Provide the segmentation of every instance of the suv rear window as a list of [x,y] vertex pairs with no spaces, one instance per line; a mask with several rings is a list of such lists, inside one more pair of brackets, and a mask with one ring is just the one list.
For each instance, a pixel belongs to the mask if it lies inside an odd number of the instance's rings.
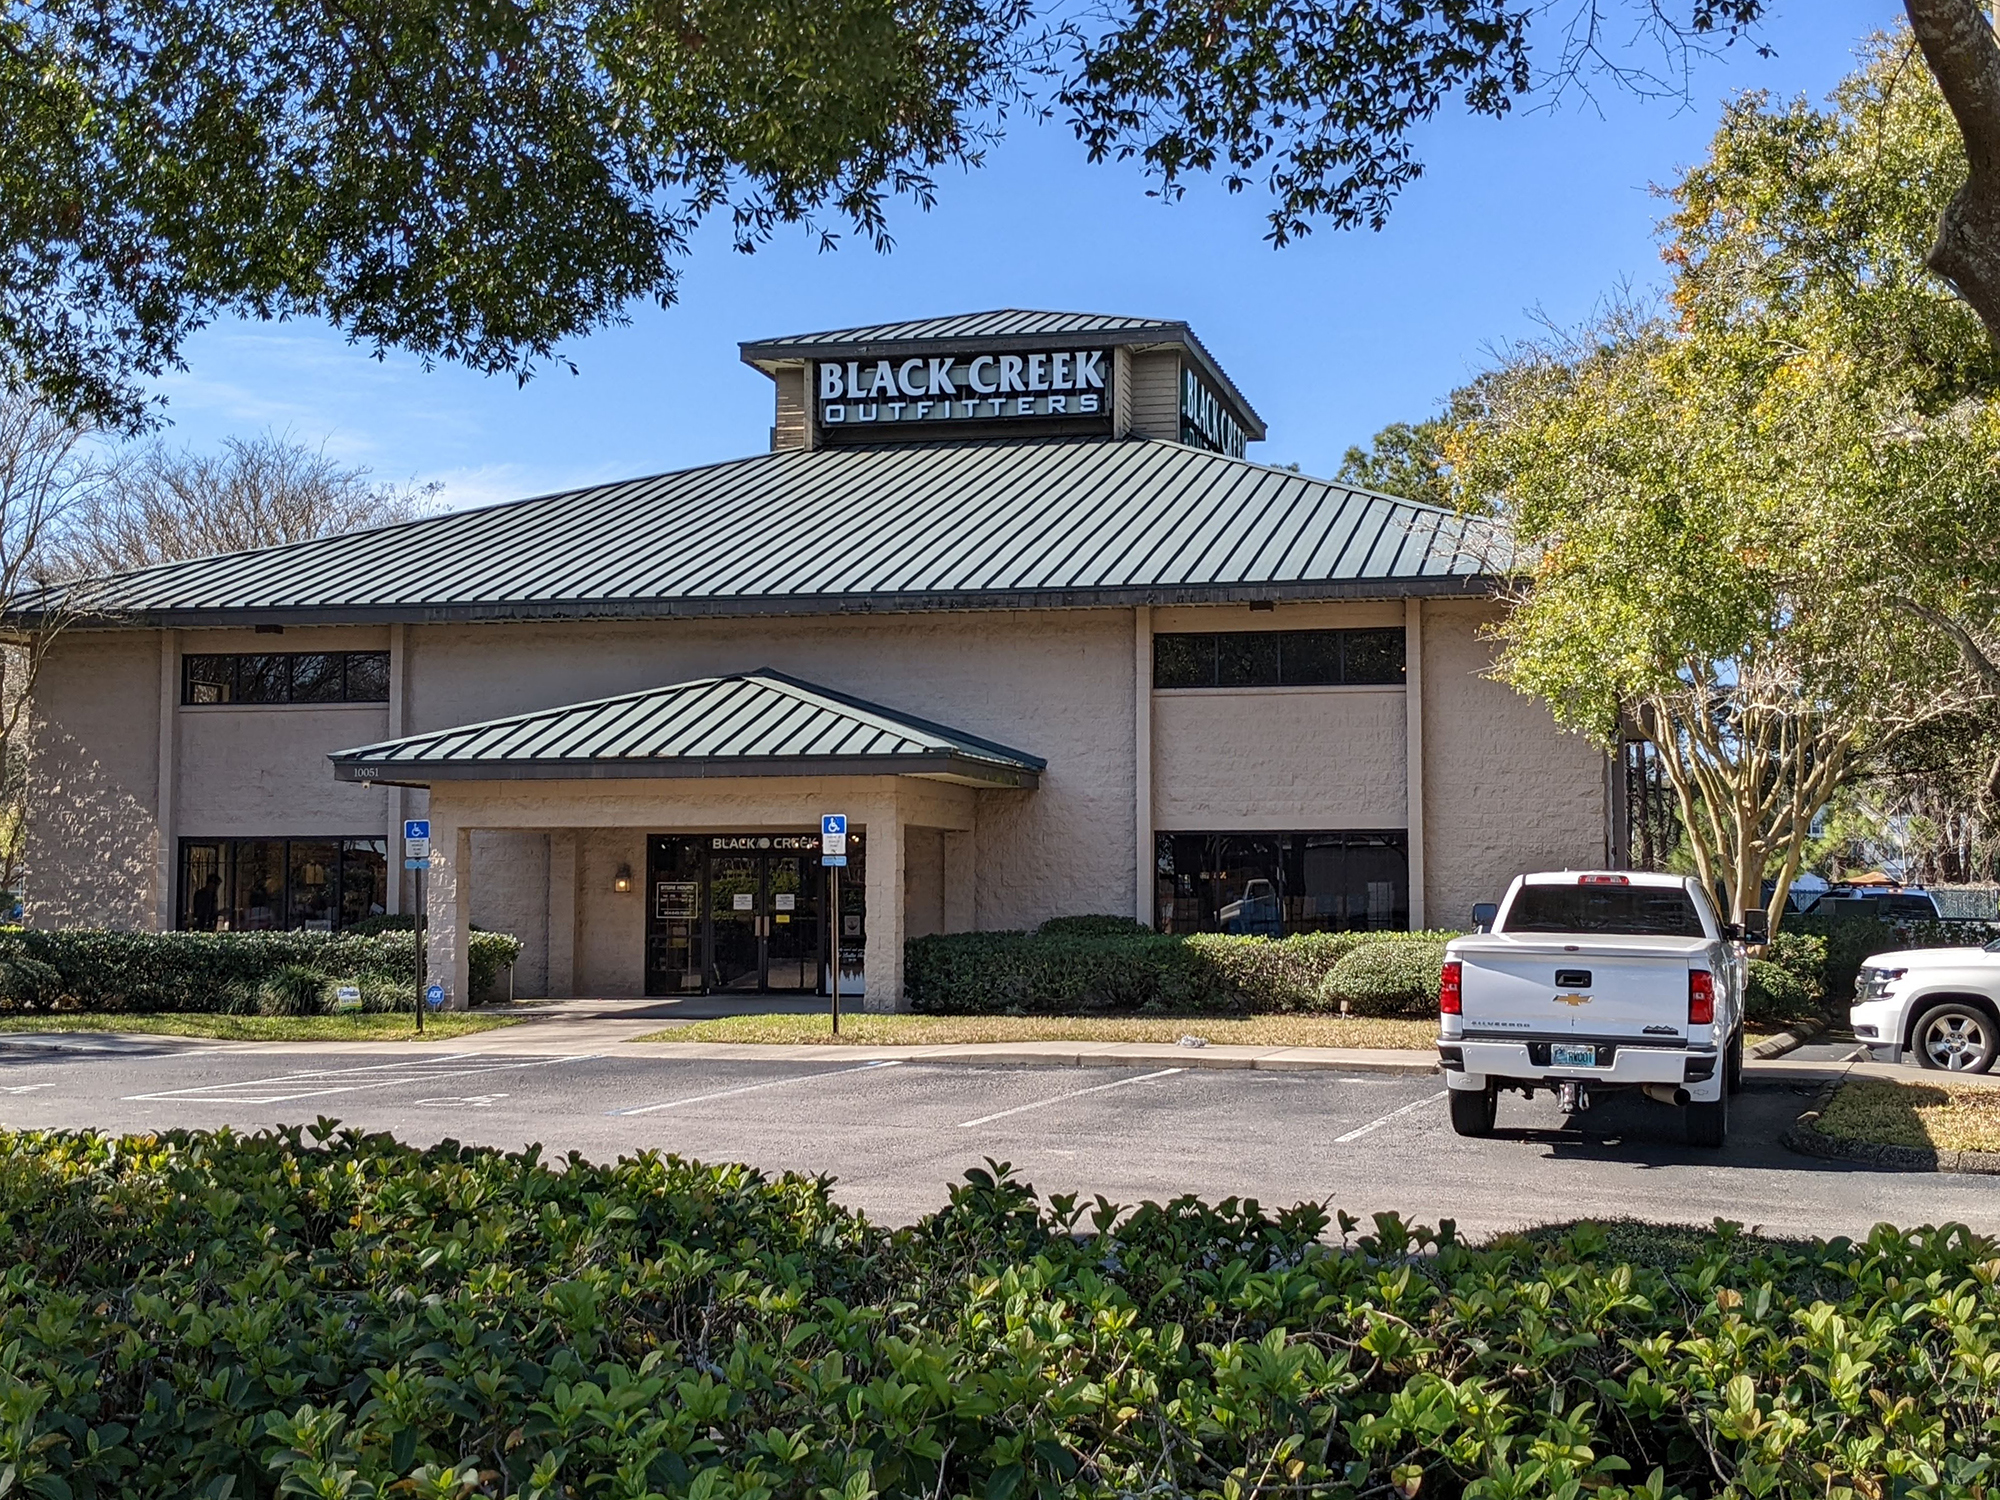
[[1695,906],[1683,888],[1530,884],[1519,890],[1501,928],[1502,932],[1593,933],[1701,938],[1705,935]]

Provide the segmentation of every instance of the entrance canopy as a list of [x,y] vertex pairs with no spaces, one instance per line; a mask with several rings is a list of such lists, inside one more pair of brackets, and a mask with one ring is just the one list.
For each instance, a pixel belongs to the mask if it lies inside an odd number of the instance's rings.
[[972,786],[1034,788],[1047,763],[1041,758],[762,668],[435,731],[333,753],[330,757],[338,780],[426,787],[443,780],[580,779],[635,777],[721,777],[849,774],[915,776]]

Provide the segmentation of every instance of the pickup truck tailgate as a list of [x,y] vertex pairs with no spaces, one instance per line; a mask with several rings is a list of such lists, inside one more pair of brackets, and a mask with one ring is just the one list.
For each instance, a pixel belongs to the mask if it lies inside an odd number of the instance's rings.
[[1562,942],[1495,935],[1459,941],[1454,950],[1461,963],[1463,1025],[1466,1035],[1585,1036],[1609,1040],[1684,1037],[1687,1029],[1689,968],[1708,966],[1703,941],[1674,938],[1620,938],[1614,946],[1594,939],[1585,952]]

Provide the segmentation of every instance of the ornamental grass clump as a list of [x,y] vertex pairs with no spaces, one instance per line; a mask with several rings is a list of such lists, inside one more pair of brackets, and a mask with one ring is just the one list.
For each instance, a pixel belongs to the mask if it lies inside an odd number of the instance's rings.
[[670,1500],[1112,1500],[1119,1496],[1300,1497],[1869,1497],[1991,1494],[2000,1396],[2000,1245],[1963,1227],[1876,1230],[1862,1242],[1775,1243],[1740,1232],[1587,1224],[1475,1245],[1383,1215],[1370,1228],[1311,1204],[1274,1213],[1240,1200],[1118,1207],[1036,1195],[1002,1168],[973,1171],[934,1215],[888,1232],[832,1201],[828,1182],[646,1154],[611,1165],[447,1144],[421,1149],[325,1125],[258,1135],[0,1133],[0,1481],[32,1497],[657,1495]]

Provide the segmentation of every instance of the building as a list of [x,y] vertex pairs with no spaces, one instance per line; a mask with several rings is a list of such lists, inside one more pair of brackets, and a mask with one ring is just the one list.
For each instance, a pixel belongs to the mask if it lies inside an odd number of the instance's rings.
[[[413,901],[399,837],[405,817],[429,817],[434,861],[427,886],[433,971],[461,1003],[469,923],[522,936],[517,994],[678,994],[717,988],[822,990],[834,960],[871,1008],[901,1004],[904,939],[943,930],[1028,928],[1059,914],[1123,913],[1170,930],[1282,931],[1459,923],[1518,869],[1606,860],[1607,761],[1487,674],[1500,540],[1478,521],[1246,461],[1263,423],[1184,323],[1008,311],[749,342],[741,356],[773,381],[776,417],[767,454],[339,537],[155,567],[94,588],[87,616],[59,636],[37,684],[28,918],[40,926],[333,928]],[[835,924],[817,830],[823,813],[845,813],[854,837]]]

